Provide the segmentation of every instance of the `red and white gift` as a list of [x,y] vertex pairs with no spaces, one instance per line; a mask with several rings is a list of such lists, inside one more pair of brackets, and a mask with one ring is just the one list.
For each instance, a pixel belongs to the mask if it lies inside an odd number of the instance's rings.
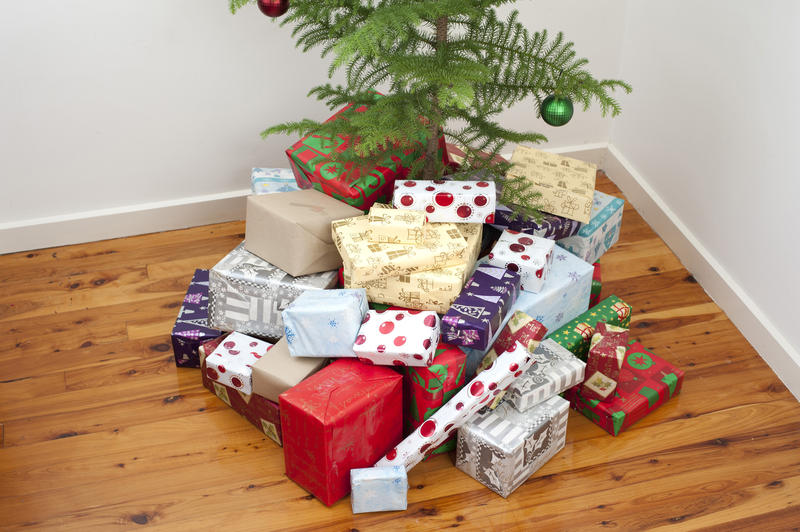
[[402,465],[408,470],[412,468],[455,432],[494,397],[500,393],[533,364],[533,360],[530,354],[518,341],[513,349],[500,355],[491,366],[477,376],[413,432],[375,464],[376,467]]
[[210,355],[206,357],[206,374],[211,380],[235,389],[245,394],[252,394],[252,365],[265,354],[273,346],[267,342],[234,331],[218,345]]
[[396,180],[393,198],[393,205],[397,209],[424,211],[429,222],[482,223],[493,223],[496,204],[496,194],[495,183],[488,181],[421,180]]
[[595,333],[592,337],[585,372],[586,378],[581,387],[581,393],[587,399],[605,401],[612,401],[617,386],[626,353],[628,341],[629,330],[598,321]]
[[487,264],[505,268],[519,273],[521,278],[521,289],[530,292],[540,292],[549,274],[553,260],[555,241],[548,239],[505,229],[489,254]]
[[434,311],[406,310],[389,310],[381,311],[369,310],[364,318],[353,347],[353,351],[362,362],[380,365],[411,366],[431,366],[435,351],[440,335],[440,318]]

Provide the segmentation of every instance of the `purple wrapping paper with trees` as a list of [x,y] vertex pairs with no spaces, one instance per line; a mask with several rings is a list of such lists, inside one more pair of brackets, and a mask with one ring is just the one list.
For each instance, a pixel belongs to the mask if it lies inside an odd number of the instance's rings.
[[173,328],[171,336],[176,365],[180,367],[200,368],[198,349],[201,344],[209,340],[220,336],[222,332],[207,326],[209,291],[209,270],[196,269]]
[[519,295],[520,285],[520,275],[510,270],[483,264],[478,267],[442,320],[441,338],[443,342],[483,350],[487,348],[491,339],[502,323],[504,318]]
[[580,222],[555,215],[542,212],[542,221],[539,223],[532,219],[524,217],[517,219],[512,216],[512,209],[503,205],[497,205],[495,213],[495,221],[493,226],[501,230],[509,229],[510,230],[554,240],[566,238],[577,234],[582,226]]

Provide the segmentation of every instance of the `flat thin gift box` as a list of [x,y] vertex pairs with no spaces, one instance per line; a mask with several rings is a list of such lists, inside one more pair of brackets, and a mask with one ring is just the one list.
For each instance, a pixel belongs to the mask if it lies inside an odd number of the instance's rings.
[[375,467],[355,469],[350,470],[351,494],[351,506],[354,514],[358,513],[403,510],[407,510],[407,500],[408,482],[405,468],[397,466],[389,467]]
[[176,366],[181,367],[200,368],[198,349],[203,342],[220,336],[222,332],[208,326],[208,313],[209,271],[202,269],[196,269],[186,294],[184,298],[171,334],[171,340]]
[[292,192],[263,195],[252,195],[247,198],[247,215],[245,247],[248,251],[295,277],[337,269],[342,263],[330,232],[330,223],[335,220],[361,215],[361,211],[315,190],[301,190]]
[[582,360],[586,361],[591,339],[595,331],[594,326],[600,321],[620,327],[628,328],[630,323],[632,307],[616,296],[611,295],[592,308],[583,313],[568,323],[552,333],[549,337],[570,351]]
[[264,397],[277,403],[280,394],[288,390],[326,365],[328,360],[324,358],[292,357],[289,351],[288,343],[284,335],[269,351],[266,356],[258,360],[252,367],[252,381],[253,393]]
[[506,498],[565,446],[569,403],[559,396],[554,396],[523,414],[504,401],[495,410],[483,410],[458,430],[458,446],[456,458],[456,467],[493,491]]
[[336,271],[317,273],[298,277],[294,277],[249,252],[240,244],[213,267],[209,275],[209,325],[221,330],[234,331],[276,339],[285,334],[281,313],[290,303],[306,290],[319,290],[333,287],[336,282]]
[[297,184],[293,173],[290,168],[252,168],[251,175],[251,192],[256,195],[295,191],[300,189]]
[[582,225],[580,222],[552,214],[542,213],[542,218],[540,222],[523,216],[515,217],[511,208],[503,205],[498,205],[495,212],[495,222],[491,225],[500,230],[510,230],[554,240],[565,238],[575,235],[580,229]]
[[431,366],[434,354],[440,335],[440,320],[436,312],[413,310],[390,310],[381,311],[369,310],[365,315],[352,349],[359,360],[370,364],[402,366]]
[[496,201],[495,182],[488,180],[471,181],[463,180],[443,180],[397,180],[394,187],[393,206],[398,209],[419,211],[424,212],[429,222],[493,223]]
[[596,262],[612,245],[618,241],[622,220],[624,203],[622,199],[608,195],[599,191],[595,191],[592,205],[591,218],[589,222],[583,225],[575,235],[558,240],[557,244],[590,263]]
[[291,355],[295,357],[355,357],[352,347],[364,317],[368,309],[366,291],[362,289],[311,290],[304,292],[282,312],[285,334]]
[[287,476],[329,506],[350,492],[350,470],[370,466],[402,439],[402,375],[389,368],[364,364],[354,359],[346,358],[337,360],[279,396],[284,448],[284,458]]
[[487,264],[505,268],[519,273],[521,279],[520,284],[521,290],[537,293],[540,292],[549,275],[552,264],[555,241],[509,230],[505,230],[495,244],[488,256]]

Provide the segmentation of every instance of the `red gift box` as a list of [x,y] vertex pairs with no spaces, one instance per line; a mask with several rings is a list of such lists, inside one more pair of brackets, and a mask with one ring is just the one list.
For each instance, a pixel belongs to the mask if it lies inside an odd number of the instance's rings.
[[279,396],[280,410],[283,434],[286,475],[328,506],[350,493],[350,469],[370,467],[390,449],[402,440],[402,376],[390,368],[364,364],[354,359],[345,358],[337,360]]
[[512,316],[495,341],[492,348],[497,353],[503,353],[514,348],[515,342],[520,342],[529,352],[533,352],[538,344],[544,337],[547,332],[547,328],[541,323],[521,311],[516,311]]
[[619,379],[626,352],[626,345],[628,341],[628,330],[612,326],[599,321],[596,326],[596,331],[592,338],[585,371],[586,377],[582,385],[581,392],[585,398],[606,401],[611,400]]

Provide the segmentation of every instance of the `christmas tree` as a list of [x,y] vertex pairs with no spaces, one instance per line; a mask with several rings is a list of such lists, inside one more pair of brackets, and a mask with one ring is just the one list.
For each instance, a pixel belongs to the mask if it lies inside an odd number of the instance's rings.
[[[541,133],[513,131],[498,124],[497,115],[510,105],[528,99],[543,116],[563,123],[571,116],[573,100],[587,110],[595,101],[604,115],[618,115],[620,104],[608,94],[616,89],[631,90],[628,84],[619,80],[596,80],[585,68],[589,61],[577,57],[572,44],[560,33],[551,39],[546,30],[531,33],[519,22],[516,10],[504,19],[499,18],[494,8],[514,0],[294,0],[282,24],[293,24],[297,45],[305,51],[319,47],[323,56],[332,56],[329,77],[341,69],[345,77],[345,85],[324,84],[311,89],[309,94],[323,100],[332,109],[351,103],[368,106],[364,112],[347,114],[347,118],[324,123],[308,119],[272,126],[261,133],[264,137],[276,133],[314,134],[330,138],[340,134],[358,140],[336,158],[368,166],[379,161],[387,144],[409,149],[423,143],[425,156],[412,165],[408,178],[437,179],[446,170],[437,154],[439,135],[462,146],[466,154],[462,169],[468,174],[490,168],[502,192],[499,201],[515,207],[515,212],[537,218],[536,201],[538,197],[523,178],[504,177],[509,165],[493,161],[507,143],[536,143],[547,140]],[[229,0],[232,13],[256,0]]]

